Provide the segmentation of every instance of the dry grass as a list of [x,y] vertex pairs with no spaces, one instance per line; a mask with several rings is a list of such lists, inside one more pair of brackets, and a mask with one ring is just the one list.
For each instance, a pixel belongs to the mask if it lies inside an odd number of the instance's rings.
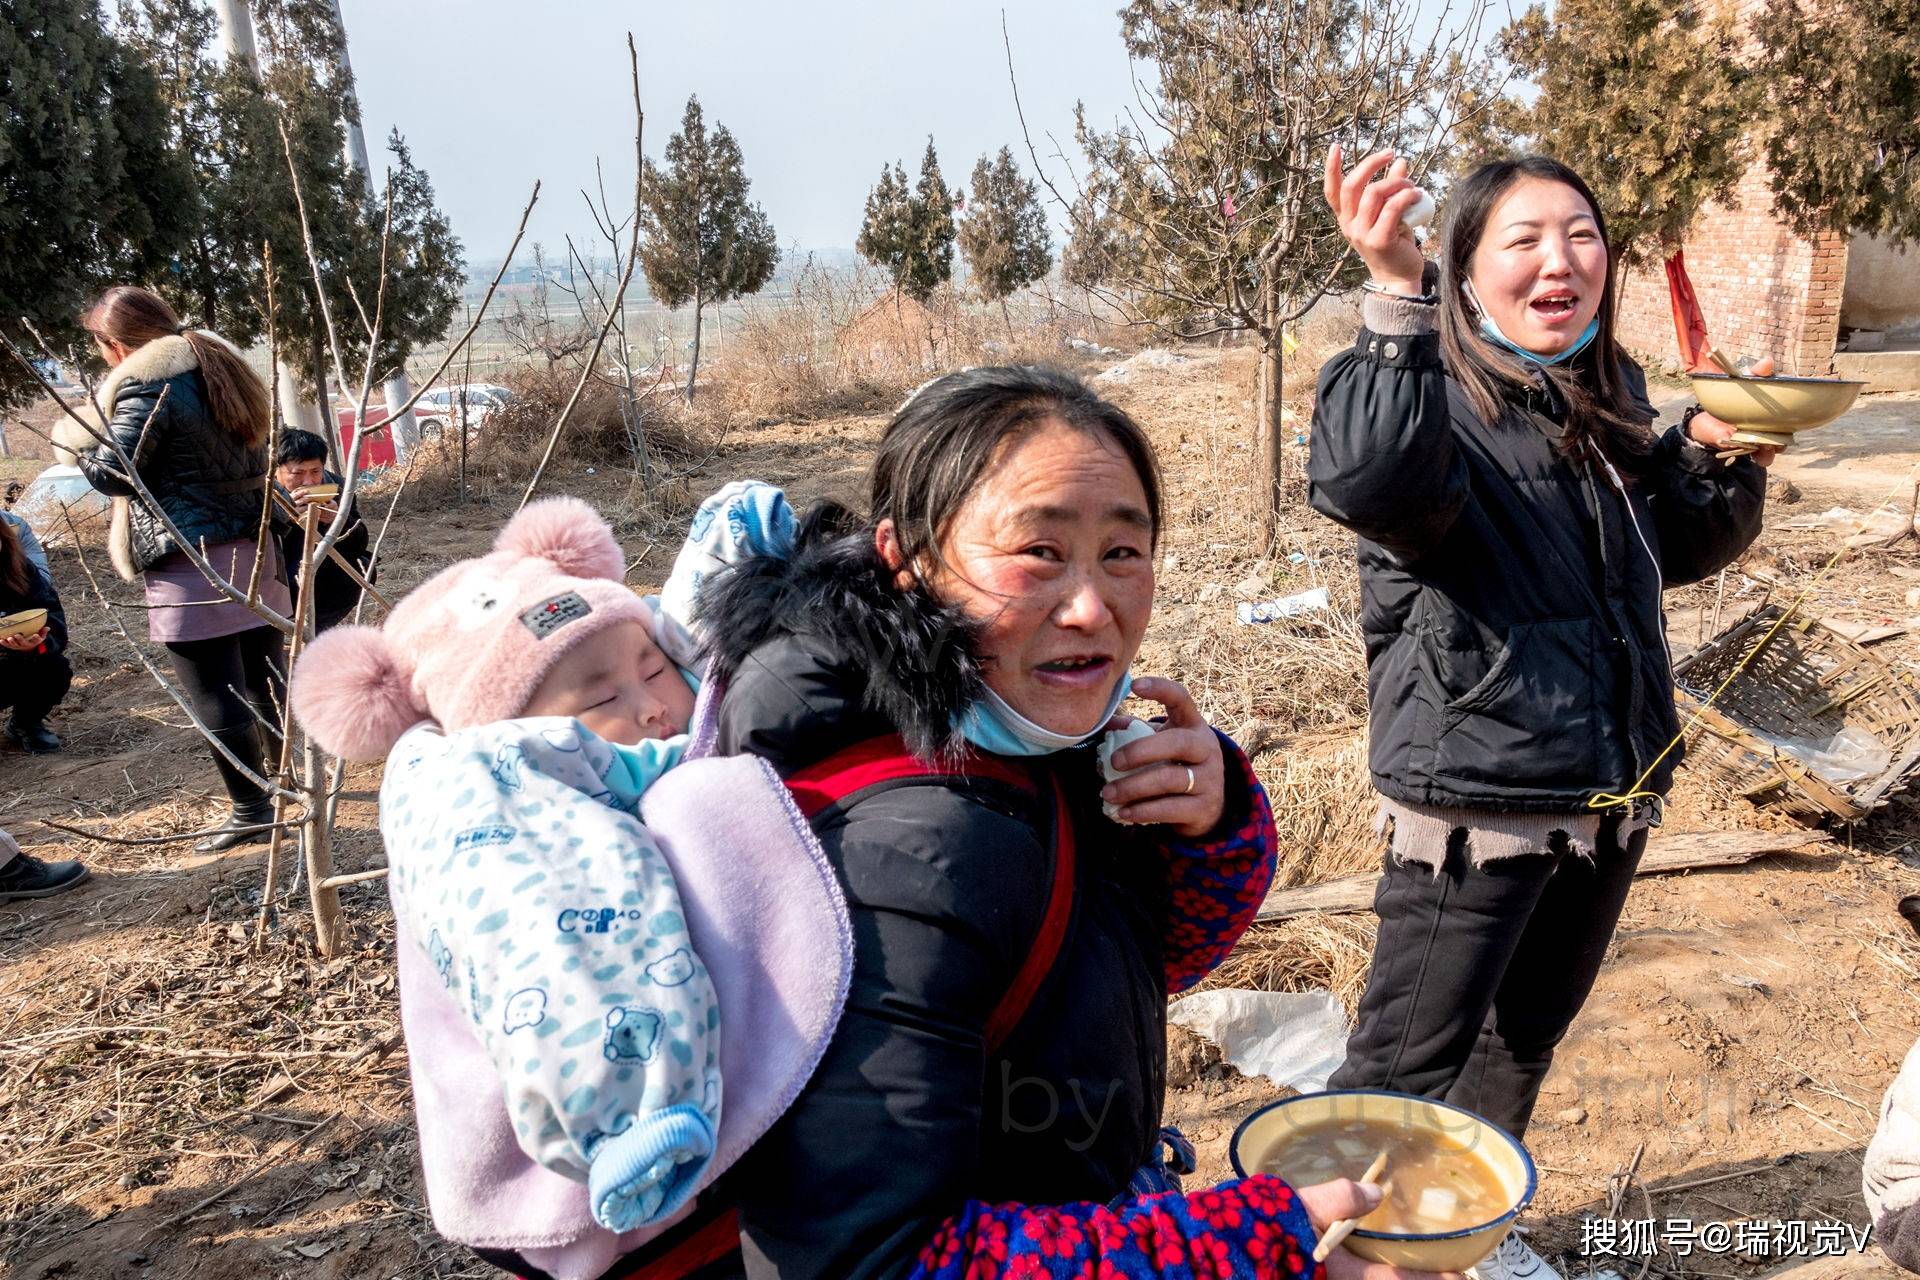
[[868,267],[834,272],[808,265],[799,272],[787,297],[743,302],[721,349],[702,365],[702,415],[729,420],[806,421],[827,416],[888,409],[920,383],[944,371],[981,364],[1040,363],[1075,365],[1083,360],[1068,343],[1069,338],[1127,350],[1139,346],[1142,335],[1075,312],[1042,295],[1025,294],[1010,300],[1006,310],[968,300],[949,288],[923,305],[897,297],[883,274]]
[[1200,989],[1241,988],[1274,991],[1327,990],[1340,999],[1350,1015],[1356,1009],[1366,981],[1375,938],[1375,923],[1369,915],[1310,916],[1253,927],[1227,960],[1210,975]]
[[[209,1214],[226,1223],[267,1207],[208,1203],[211,1193],[285,1160],[341,1121],[350,1132],[373,1123],[391,1129],[393,1142],[360,1157],[359,1206],[366,1215],[405,1218],[424,1251],[452,1252],[433,1243],[412,1188],[414,1158],[404,1102],[404,1048],[400,1040],[390,950],[384,943],[324,964],[302,939],[277,938],[259,955],[250,950],[240,923],[259,895],[222,882],[201,890],[200,919],[173,920],[128,937],[114,937],[115,916],[134,898],[195,894],[183,881],[215,881],[204,870],[166,870],[163,848],[147,856],[89,855],[97,869],[115,868],[113,892],[93,895],[79,908],[21,917],[0,939],[0,951],[9,962],[31,951],[53,928],[72,929],[75,914],[89,917],[104,941],[80,966],[42,970],[34,982],[7,981],[0,1056],[8,1064],[0,1098],[0,1214],[9,1255],[47,1244],[88,1217],[78,1205],[109,1200],[144,1202],[192,1170],[175,1215],[183,1221]],[[352,1180],[321,1175],[301,1179],[294,1196],[311,1200]],[[156,824],[144,814],[119,829],[126,835]],[[236,1200],[257,1199],[257,1191],[237,1189]]]

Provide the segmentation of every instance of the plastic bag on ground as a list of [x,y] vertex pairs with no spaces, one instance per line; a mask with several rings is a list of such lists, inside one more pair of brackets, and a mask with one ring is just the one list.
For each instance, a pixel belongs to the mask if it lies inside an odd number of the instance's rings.
[[1262,1076],[1276,1085],[1309,1092],[1321,1090],[1344,1059],[1348,1025],[1342,1004],[1328,992],[1280,993],[1238,989],[1216,989],[1186,995],[1169,1006],[1168,1019],[1219,1046],[1224,1060],[1246,1076]]
[[1828,782],[1841,785],[1879,776],[1891,766],[1892,751],[1870,732],[1857,726],[1848,726],[1826,741],[1794,737],[1767,737],[1780,752],[1796,760],[1817,776]]

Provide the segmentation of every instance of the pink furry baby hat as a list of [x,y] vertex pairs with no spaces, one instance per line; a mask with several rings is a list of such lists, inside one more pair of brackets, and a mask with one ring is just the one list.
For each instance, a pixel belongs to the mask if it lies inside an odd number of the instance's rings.
[[381,759],[413,724],[432,719],[449,731],[519,716],[550,667],[587,636],[626,620],[654,627],[650,608],[624,584],[624,557],[610,527],[587,503],[572,497],[556,497],[529,504],[500,531],[490,554],[451,565],[411,592],[395,607],[383,627],[343,626],[321,634],[308,645],[291,675],[290,696],[296,717],[326,751],[355,760]]

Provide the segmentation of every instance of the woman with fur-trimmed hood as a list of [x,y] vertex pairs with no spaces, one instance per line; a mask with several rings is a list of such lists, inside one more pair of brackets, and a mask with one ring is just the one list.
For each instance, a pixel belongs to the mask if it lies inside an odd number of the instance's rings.
[[[245,606],[225,599],[180,549],[179,538],[199,549],[228,581],[251,581],[256,555],[267,557],[258,576],[263,604],[284,614],[292,610],[273,541],[256,544],[269,462],[267,449],[271,404],[266,387],[237,350],[210,331],[189,329],[162,298],[142,287],[121,285],[108,290],[83,319],[110,371],[96,399],[105,423],[98,439],[69,423],[61,438],[63,458],[80,468],[94,488],[114,499],[109,552],[122,578],[144,581],[150,638],[167,646],[175,673],[203,723],[253,775],[264,776],[265,745],[255,717],[277,724],[285,670],[280,635]],[[203,853],[266,839],[273,806],[266,790],[217,750],[213,755],[233,806],[227,823],[197,847]],[[159,510],[150,508],[123,467],[125,457]]]

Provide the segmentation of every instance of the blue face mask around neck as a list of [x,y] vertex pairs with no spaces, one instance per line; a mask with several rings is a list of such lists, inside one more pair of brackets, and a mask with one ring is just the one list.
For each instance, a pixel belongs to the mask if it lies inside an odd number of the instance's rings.
[[1483,336],[1525,360],[1544,365],[1556,365],[1566,362],[1590,345],[1599,332],[1599,319],[1597,313],[1575,341],[1562,351],[1552,354],[1543,354],[1532,351],[1514,342],[1503,333],[1480,302],[1470,282],[1462,286],[1465,295],[1481,316],[1479,328]]
[[961,719],[959,727],[964,738],[976,748],[994,754],[1019,757],[1040,756],[1082,745],[1101,732],[1131,691],[1131,673],[1123,673],[1116,685],[1105,710],[1091,728],[1078,736],[1060,734],[1042,727],[1023,716],[991,689],[987,689]]

